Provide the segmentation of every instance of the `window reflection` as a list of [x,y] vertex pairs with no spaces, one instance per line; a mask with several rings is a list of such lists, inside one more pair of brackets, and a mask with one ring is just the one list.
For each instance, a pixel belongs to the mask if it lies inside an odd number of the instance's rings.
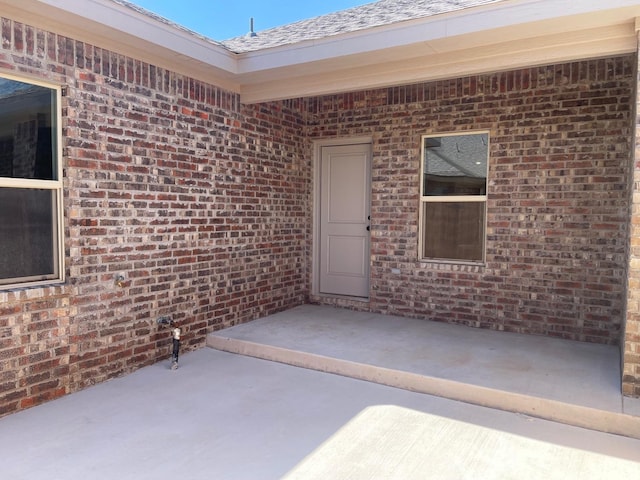
[[55,90],[18,81],[0,78],[0,176],[12,178],[55,180],[55,164],[53,156],[55,149]]
[[424,149],[424,164],[423,195],[486,195],[487,153],[488,134],[475,134],[473,135],[457,135],[425,138]]
[[480,262],[484,261],[485,243],[487,176],[488,167],[489,134],[485,132],[472,132],[472,133],[423,137],[423,156],[420,237],[421,246],[420,255],[422,259],[435,260]]

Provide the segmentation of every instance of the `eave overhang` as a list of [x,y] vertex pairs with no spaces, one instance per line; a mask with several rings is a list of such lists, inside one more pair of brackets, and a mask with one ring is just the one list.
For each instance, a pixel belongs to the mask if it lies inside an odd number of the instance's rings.
[[598,0],[564,1],[524,0],[502,2],[456,12],[293,45],[240,54],[238,71],[243,101],[248,103],[289,97],[327,94],[338,91],[358,90],[464,76],[473,74],[635,52],[637,48],[635,18],[640,16],[640,1],[606,1]]
[[205,38],[171,23],[161,21],[156,18],[117,2],[109,0],[0,0],[0,15],[29,25],[47,30],[158,66],[208,82],[229,90],[239,92],[240,85],[236,76],[238,58],[216,42]]
[[413,83],[546,64],[629,53],[637,51],[636,18],[640,18],[640,2],[636,0],[510,0],[440,15],[245,53],[233,53],[218,43],[111,0],[0,0],[1,15],[27,24],[43,28],[203,80],[240,94],[244,104]]

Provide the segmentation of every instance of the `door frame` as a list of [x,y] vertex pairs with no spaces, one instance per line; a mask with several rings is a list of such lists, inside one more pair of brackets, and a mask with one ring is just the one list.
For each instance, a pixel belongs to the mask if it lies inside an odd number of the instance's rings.
[[[313,209],[312,232],[312,263],[311,294],[315,296],[340,297],[339,295],[327,294],[320,293],[320,239],[321,178],[322,147],[344,146],[359,145],[365,144],[373,146],[373,137],[365,136],[363,137],[351,137],[315,140],[313,142]],[[362,301],[368,301],[369,297],[345,297]],[[371,188],[371,172],[369,172],[369,188]],[[369,285],[371,275],[369,270]],[[373,158],[371,158],[371,164],[373,164]]]

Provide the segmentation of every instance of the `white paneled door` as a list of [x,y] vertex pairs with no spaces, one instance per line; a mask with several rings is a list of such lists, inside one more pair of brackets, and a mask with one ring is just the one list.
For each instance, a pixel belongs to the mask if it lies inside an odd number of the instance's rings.
[[322,148],[321,159],[320,249],[320,293],[360,297],[369,297],[370,231],[370,190],[371,148],[369,144],[341,146],[327,146]]

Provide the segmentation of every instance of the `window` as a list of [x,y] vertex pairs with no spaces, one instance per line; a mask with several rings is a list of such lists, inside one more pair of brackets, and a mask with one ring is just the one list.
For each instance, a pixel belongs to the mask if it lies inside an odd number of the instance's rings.
[[419,251],[421,259],[431,260],[484,262],[486,213],[486,185],[488,164],[489,136],[488,132],[473,132],[473,133],[432,136],[423,136],[422,141],[422,160]]
[[39,284],[59,280],[63,278],[62,257],[61,209],[62,188],[59,147],[60,116],[59,111],[60,89],[0,76],[0,283],[1,287]]

